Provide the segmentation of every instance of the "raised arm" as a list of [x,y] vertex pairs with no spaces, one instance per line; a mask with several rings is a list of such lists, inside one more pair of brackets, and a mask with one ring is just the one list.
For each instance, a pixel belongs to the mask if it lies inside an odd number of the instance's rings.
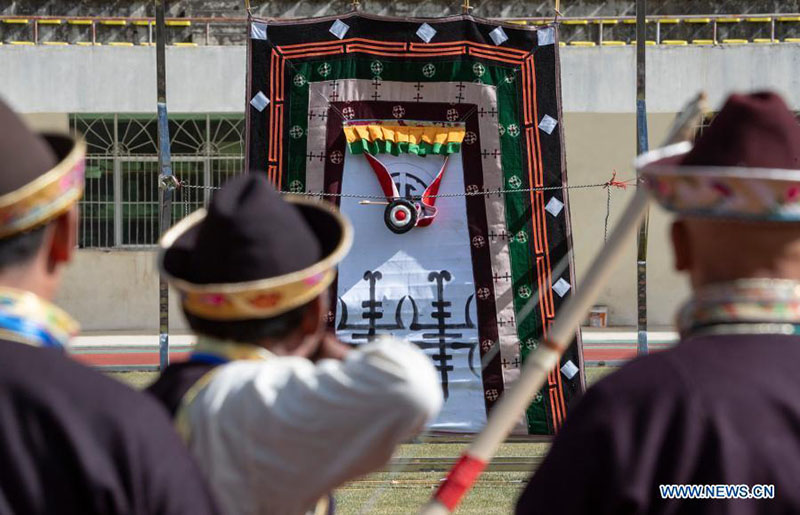
[[[246,467],[251,488],[259,490],[258,508],[274,513],[301,513],[319,498],[346,481],[376,469],[388,461],[396,445],[414,436],[437,414],[442,402],[441,389],[431,360],[414,346],[399,340],[385,339],[348,353],[343,360],[323,360],[316,364],[301,358],[274,358],[265,362],[238,362],[223,367],[191,407],[192,427],[199,430],[191,440],[194,453],[214,453],[200,462],[214,463],[211,482],[217,487],[224,483],[227,467]],[[232,460],[222,466],[220,460]]]

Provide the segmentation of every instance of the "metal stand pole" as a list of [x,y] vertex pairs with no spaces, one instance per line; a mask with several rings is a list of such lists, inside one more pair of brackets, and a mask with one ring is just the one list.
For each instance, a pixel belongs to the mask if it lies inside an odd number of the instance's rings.
[[[636,30],[637,38],[636,63],[637,73],[636,77],[637,93],[636,117],[637,135],[637,154],[641,154],[648,150],[648,138],[646,100],[646,0],[636,0],[636,13],[637,19]],[[649,214],[646,212],[639,229],[637,240],[637,346],[638,355],[644,355],[648,354],[647,329],[647,258],[648,224]],[[637,181],[637,188],[642,186]]]
[[[170,143],[166,95],[165,30],[165,6],[166,0],[155,0],[156,6],[156,55],[157,77],[157,116],[159,171],[160,205],[159,230],[161,235],[168,230],[171,224],[173,194],[176,182],[171,169]],[[159,311],[160,315],[159,334],[159,362],[161,371],[169,364],[169,294],[168,285],[163,277],[159,277]]]

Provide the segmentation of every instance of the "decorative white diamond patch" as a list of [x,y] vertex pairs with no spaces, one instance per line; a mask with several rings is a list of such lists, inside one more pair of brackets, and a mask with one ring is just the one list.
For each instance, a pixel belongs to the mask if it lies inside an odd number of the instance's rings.
[[495,45],[500,45],[509,39],[503,28],[498,26],[493,30],[489,34],[491,38]]
[[336,164],[341,164],[343,161],[343,156],[342,152],[338,151],[333,151],[330,155],[330,159],[331,163]]
[[371,61],[370,68],[371,71],[374,75],[379,76],[382,72],[384,68],[384,67],[381,61],[377,60]]
[[472,243],[475,248],[481,248],[485,246],[485,239],[481,236],[476,236],[472,238]]
[[485,288],[479,288],[476,293],[479,299],[482,300],[486,300],[490,298],[491,297],[491,293],[489,289],[484,287]]
[[538,126],[540,129],[548,134],[551,134],[557,125],[557,120],[548,115],[544,115]]
[[554,44],[555,38],[554,34],[554,30],[551,26],[546,28],[542,28],[537,31],[538,45],[543,46]]
[[434,28],[427,23],[423,23],[416,32],[417,36],[426,43],[429,43],[435,36],[437,32]]
[[509,186],[515,189],[517,189],[521,187],[522,183],[521,179],[517,176],[515,175],[510,178],[509,178],[508,182]]
[[406,112],[405,108],[403,106],[399,105],[394,105],[392,111],[393,116],[397,119],[403,118]]
[[457,109],[448,109],[446,114],[447,120],[453,122],[458,120],[459,118],[459,114]]
[[564,205],[562,202],[555,197],[552,197],[545,206],[545,210],[549,212],[552,216],[558,216],[562,210]]
[[431,78],[435,75],[436,71],[435,67],[432,63],[428,63],[422,67],[422,71],[423,75],[427,78]]
[[251,100],[250,103],[254,108],[260,112],[271,102],[269,100],[263,92],[259,91]]
[[477,136],[474,132],[470,131],[465,132],[464,140],[463,138],[464,143],[469,145],[474,144],[477,140]]
[[339,39],[343,39],[346,34],[349,30],[350,26],[340,20],[336,20],[333,24],[329,30],[329,32]]
[[520,243],[526,243],[528,240],[528,236],[526,232],[524,231],[519,231],[516,235],[515,240]]
[[499,399],[499,394],[497,390],[495,389],[487,389],[485,393],[486,399],[490,401],[495,401],[498,397]]
[[561,368],[562,373],[569,381],[579,372],[579,368],[569,359]]
[[251,38],[259,40],[267,40],[267,28],[266,24],[255,22],[253,22],[251,26]]
[[520,132],[518,125],[514,124],[509,124],[506,130],[508,135],[512,137],[516,137],[519,136]]
[[307,82],[307,80],[304,75],[300,74],[296,74],[293,80],[294,85],[298,87],[303,87]]
[[518,294],[521,298],[526,299],[530,297],[532,293],[531,289],[528,286],[524,285],[518,288]]
[[477,185],[468,185],[466,188],[466,193],[474,195],[478,193],[479,193],[480,189]]
[[353,119],[355,116],[355,112],[353,108],[351,107],[347,107],[343,108],[342,113],[343,117],[348,120]]
[[294,125],[290,130],[289,132],[290,136],[294,139],[298,139],[302,138],[304,134],[304,130],[301,126],[297,125]]
[[560,296],[558,297],[563,297],[571,288],[570,284],[561,277],[552,287],[555,292]]
[[485,73],[486,70],[484,66],[480,63],[475,63],[472,68],[474,74],[478,77],[482,77]]

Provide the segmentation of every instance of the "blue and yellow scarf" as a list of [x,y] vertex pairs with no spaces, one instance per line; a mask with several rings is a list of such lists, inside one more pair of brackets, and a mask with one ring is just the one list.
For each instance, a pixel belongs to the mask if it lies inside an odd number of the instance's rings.
[[69,341],[79,330],[79,325],[64,311],[52,304],[41,299],[33,293],[12,288],[0,287],[0,339],[12,341],[41,347],[62,348],[67,345]]

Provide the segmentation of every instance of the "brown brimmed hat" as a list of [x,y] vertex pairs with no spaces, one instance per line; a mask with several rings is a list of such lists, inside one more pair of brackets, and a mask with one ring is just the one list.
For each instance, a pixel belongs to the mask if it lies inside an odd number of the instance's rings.
[[0,240],[35,228],[59,216],[73,206],[83,194],[86,146],[84,142],[65,135],[37,134],[30,130],[17,115],[4,103],[0,100]]
[[345,257],[352,243],[352,230],[348,221],[328,202],[282,195],[273,188],[264,174],[251,173],[232,179],[214,194],[207,211],[202,209],[188,216],[164,235],[160,243],[159,266],[162,273],[180,293],[183,307],[188,313],[206,320],[227,321],[272,318],[305,304],[322,294],[334,280],[338,263]]
[[731,96],[709,126],[693,146],[687,142],[648,152],[637,159],[637,166],[656,200],[667,209],[683,216],[694,216],[743,219],[757,221],[800,222],[800,124],[782,99],[774,93],[763,92],[747,95],[736,94]]

